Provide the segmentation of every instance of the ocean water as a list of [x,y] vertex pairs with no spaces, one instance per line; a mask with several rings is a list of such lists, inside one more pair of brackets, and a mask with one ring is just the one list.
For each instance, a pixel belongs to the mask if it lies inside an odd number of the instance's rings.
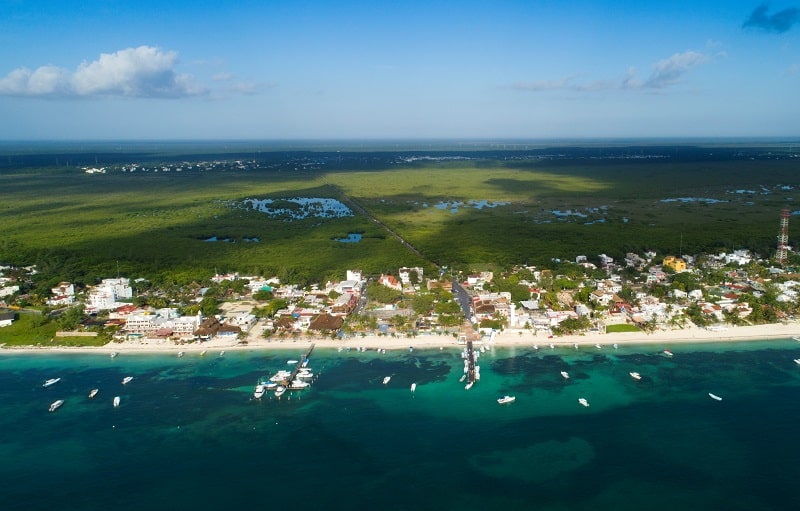
[[[283,351],[260,351],[175,355],[121,353],[115,360],[100,354],[0,353],[0,510],[321,509],[419,510],[423,509],[652,510],[800,510],[796,481],[800,480],[800,365],[800,343],[789,339],[730,344],[672,346],[673,358],[662,355],[663,346],[565,349],[493,348],[480,356],[481,380],[468,392],[459,381],[463,366],[458,349],[359,353],[317,347],[309,365],[319,375],[310,389],[260,401],[251,398],[257,378],[289,367],[286,360],[299,358],[303,346]],[[507,394],[517,396],[514,404],[498,405],[497,398]],[[58,398],[66,403],[52,414],[47,407]],[[58,384],[43,389],[42,381],[61,376]],[[101,389],[94,401],[86,398],[90,388]],[[642,373],[642,381],[632,380],[629,371]],[[120,380],[129,374],[135,379],[124,387]],[[578,397],[586,397],[590,407],[579,406]],[[119,409],[111,405],[116,395],[122,398]],[[570,371],[570,380],[561,378],[560,370]],[[712,401],[709,391],[724,398]]]

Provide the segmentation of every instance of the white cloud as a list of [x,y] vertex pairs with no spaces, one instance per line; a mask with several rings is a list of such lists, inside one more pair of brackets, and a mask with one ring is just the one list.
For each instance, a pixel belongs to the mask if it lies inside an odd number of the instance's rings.
[[33,71],[23,68],[14,70],[0,80],[0,95],[44,97],[83,97],[106,96],[145,97],[169,97],[173,98],[200,95],[207,93],[206,88],[195,83],[191,75],[179,74],[175,70],[178,61],[176,52],[165,52],[158,48],[147,46],[140,46],[136,48],[128,48],[110,54],[104,53],[95,61],[81,63],[74,72],[54,66],[42,66]]
[[674,85],[679,82],[692,68],[711,60],[706,54],[694,51],[687,51],[682,53],[676,53],[655,63],[650,77],[645,80],[639,79],[636,68],[630,67],[623,78],[615,80],[601,80],[582,82],[576,79],[578,75],[572,75],[556,80],[542,80],[513,84],[513,88],[518,90],[538,92],[544,91],[561,90],[580,92],[591,92],[613,90],[662,90]]

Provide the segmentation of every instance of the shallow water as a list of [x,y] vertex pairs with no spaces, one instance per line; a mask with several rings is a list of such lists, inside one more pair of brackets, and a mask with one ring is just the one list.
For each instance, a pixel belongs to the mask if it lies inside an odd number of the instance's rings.
[[[207,509],[299,506],[315,509],[648,509],[796,509],[799,503],[794,484],[800,474],[796,436],[800,367],[791,360],[800,357],[800,344],[790,339],[721,345],[682,345],[667,359],[659,346],[565,349],[494,348],[480,356],[481,380],[468,392],[459,381],[463,365],[458,350],[368,353],[316,349],[309,364],[319,376],[311,389],[257,402],[251,395],[259,377],[289,367],[285,361],[298,358],[299,350],[188,354],[179,360],[172,355],[122,353],[118,358],[89,354],[0,354],[0,483],[4,509]],[[507,394],[516,396],[516,402],[500,406],[495,399]],[[66,400],[54,414],[46,410],[55,399]],[[42,389],[43,380],[61,376],[61,382]],[[87,398],[90,388],[101,389],[94,401]],[[577,398],[586,397],[591,407],[580,407]],[[642,373],[642,381],[632,380],[629,371]],[[114,395],[121,396],[120,408],[111,406]],[[127,386],[120,383],[125,375],[135,376]],[[718,402],[708,398],[709,391],[724,398]],[[560,370],[570,371],[570,380],[561,378]]]

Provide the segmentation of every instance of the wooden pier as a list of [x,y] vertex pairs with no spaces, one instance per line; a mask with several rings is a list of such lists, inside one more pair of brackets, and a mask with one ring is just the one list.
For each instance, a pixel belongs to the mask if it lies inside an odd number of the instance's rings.
[[315,347],[315,343],[312,343],[307,351],[301,358],[295,366],[290,376],[287,380],[283,380],[287,387],[293,382],[297,376],[298,373],[305,367],[304,364],[310,357]]

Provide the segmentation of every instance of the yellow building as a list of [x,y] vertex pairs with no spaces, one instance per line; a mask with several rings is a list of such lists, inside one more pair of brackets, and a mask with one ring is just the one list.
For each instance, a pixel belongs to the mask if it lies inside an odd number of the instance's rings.
[[687,268],[686,262],[681,258],[670,255],[664,257],[662,265],[669,268],[673,269],[676,273],[679,272],[685,271]]

